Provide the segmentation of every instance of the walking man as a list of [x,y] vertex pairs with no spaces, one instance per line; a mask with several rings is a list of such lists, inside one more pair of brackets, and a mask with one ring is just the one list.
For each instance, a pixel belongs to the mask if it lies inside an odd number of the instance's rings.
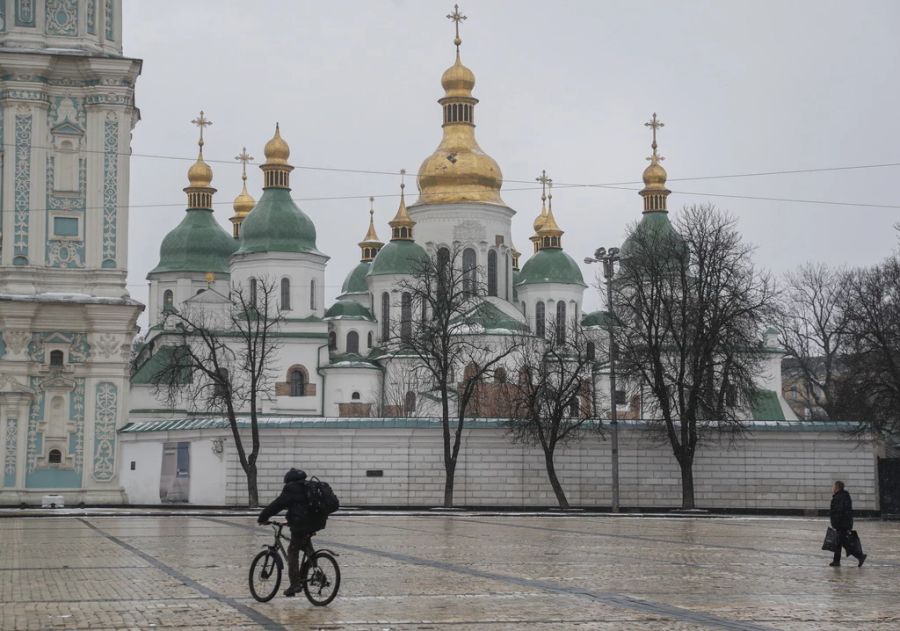
[[846,491],[844,482],[838,480],[833,483],[832,491],[833,495],[830,507],[830,524],[838,533],[838,544],[834,552],[833,562],[829,563],[831,567],[840,567],[841,549],[846,549],[849,556],[855,556],[858,560],[858,567],[862,567],[867,555],[862,553],[861,544],[854,549],[850,546],[850,533],[853,527],[853,519],[852,502],[850,494]]

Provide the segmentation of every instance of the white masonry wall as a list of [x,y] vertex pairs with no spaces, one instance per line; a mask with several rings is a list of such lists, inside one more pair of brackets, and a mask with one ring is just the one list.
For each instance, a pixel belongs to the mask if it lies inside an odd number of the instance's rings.
[[[828,433],[767,430],[748,435],[732,446],[709,444],[698,454],[694,469],[696,504],[703,508],[825,510],[830,502],[832,480],[844,480],[858,510],[877,510],[877,461],[873,446],[859,445],[841,432]],[[442,436],[438,429],[372,429],[264,430],[259,475],[260,502],[271,501],[281,490],[283,473],[293,465],[329,482],[345,506],[440,506],[443,495]],[[541,449],[512,444],[502,429],[474,429],[465,431],[456,474],[455,504],[459,506],[556,506],[556,501],[548,481]],[[681,487],[678,467],[667,445],[638,444],[640,429],[620,430],[620,493],[622,507],[663,508],[680,506]],[[593,437],[558,451],[555,467],[572,506],[607,506],[611,504],[609,442]],[[230,505],[246,503],[245,478],[227,439],[225,457],[227,476],[224,501]],[[366,477],[367,470],[383,470],[383,477]]]

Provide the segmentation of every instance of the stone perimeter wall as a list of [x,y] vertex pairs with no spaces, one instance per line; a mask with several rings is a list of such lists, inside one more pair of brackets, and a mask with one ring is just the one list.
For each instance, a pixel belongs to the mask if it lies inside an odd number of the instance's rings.
[[[836,432],[762,430],[746,436],[733,445],[709,443],[699,451],[694,468],[696,506],[711,509],[828,509],[833,479],[845,480],[857,510],[877,510],[877,460],[874,448]],[[441,431],[429,429],[314,429],[263,431],[259,476],[260,502],[271,501],[281,490],[283,472],[294,465],[329,482],[345,506],[438,506],[442,504],[444,480]],[[459,506],[520,506],[543,507],[557,505],[546,474],[541,448],[512,444],[503,429],[466,429],[456,471],[455,504]],[[679,469],[668,445],[648,443],[643,429],[620,429],[620,500],[622,508],[680,507],[681,487]],[[595,437],[559,449],[554,462],[571,506],[608,507],[611,503],[609,442]],[[228,505],[246,504],[245,478],[229,440],[225,452],[225,500]],[[367,470],[383,470],[383,477],[367,477]]]

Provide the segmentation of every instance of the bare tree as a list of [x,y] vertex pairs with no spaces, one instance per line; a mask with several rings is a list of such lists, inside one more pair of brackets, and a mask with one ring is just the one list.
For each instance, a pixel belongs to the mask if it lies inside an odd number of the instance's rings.
[[593,394],[593,357],[590,340],[581,326],[576,323],[563,324],[561,328],[553,322],[549,328],[552,334],[550,338],[528,337],[523,339],[513,357],[517,381],[509,388],[511,419],[508,426],[514,441],[539,445],[543,451],[547,475],[561,509],[569,508],[569,504],[557,474],[554,459],[557,447],[581,438],[590,426]]
[[[274,376],[272,365],[278,351],[277,331],[283,319],[277,302],[278,290],[276,282],[258,277],[249,287],[233,286],[230,295],[217,302],[191,305],[165,313],[164,327],[176,348],[156,374],[157,393],[171,404],[184,402],[195,410],[221,415],[228,420],[240,464],[245,472],[250,506],[258,506],[257,465],[260,449],[258,414],[261,402],[274,396]],[[250,445],[247,449],[237,416],[245,411],[249,414]]]
[[787,372],[788,377],[802,385],[798,393],[805,408],[811,411],[814,417],[837,419],[842,415],[838,394],[841,376],[846,374],[846,363],[842,360],[845,350],[847,287],[848,273],[844,270],[830,268],[820,263],[809,263],[785,276],[784,290],[779,298],[778,319],[779,341],[790,357]]
[[754,248],[742,242],[734,219],[711,206],[685,207],[672,230],[667,223],[647,221],[631,228],[623,250],[621,267],[613,286],[615,312],[622,325],[614,328],[619,372],[630,382],[644,387],[652,419],[667,437],[682,474],[682,508],[695,508],[693,466],[698,444],[710,431],[733,438],[742,431],[741,415],[751,407],[756,391],[753,378],[761,363],[760,333],[771,316],[774,291],[770,278],[753,267],[751,256]]
[[846,305],[847,323],[848,367],[844,387],[858,418],[862,419],[861,429],[870,431],[880,437],[900,438],[900,255],[895,255],[879,265],[857,271],[850,275],[848,298]]
[[[487,293],[480,270],[472,266],[464,267],[461,248],[442,248],[436,255],[420,261],[410,262],[412,267],[408,278],[398,284],[397,294],[401,302],[401,316],[386,346],[390,354],[412,362],[421,382],[431,383],[440,401],[445,475],[444,506],[452,508],[455,472],[466,418],[474,413],[485,376],[493,374],[494,368],[502,365],[515,347],[514,336],[486,335],[479,328],[477,312]],[[462,371],[463,379],[456,382],[457,371]]]

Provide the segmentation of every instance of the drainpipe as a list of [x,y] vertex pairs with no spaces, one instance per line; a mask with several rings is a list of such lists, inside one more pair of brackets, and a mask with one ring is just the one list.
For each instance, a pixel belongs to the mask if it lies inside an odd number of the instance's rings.
[[326,375],[321,370],[321,349],[329,347],[328,342],[326,344],[319,346],[317,350],[317,364],[316,371],[322,380],[320,398],[320,411],[322,418],[326,417],[324,413]]

